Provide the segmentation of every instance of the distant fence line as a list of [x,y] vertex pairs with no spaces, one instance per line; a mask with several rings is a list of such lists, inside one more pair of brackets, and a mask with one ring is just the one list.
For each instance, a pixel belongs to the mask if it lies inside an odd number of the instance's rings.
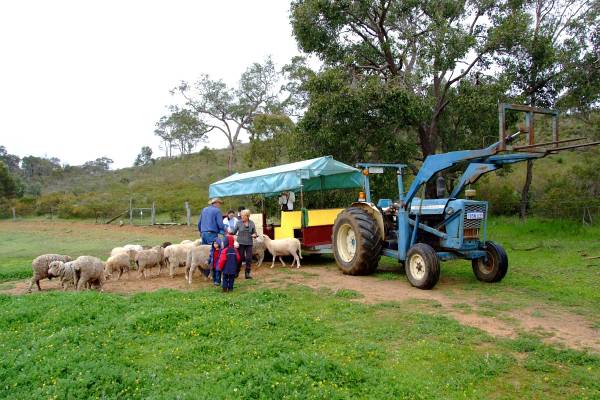
[[[129,206],[121,212],[116,211],[111,213],[97,211],[94,222],[101,224],[114,223],[136,225],[186,225],[190,226],[195,222],[192,216],[199,214],[201,210],[193,210],[188,201],[182,203],[181,208],[162,208],[154,202],[145,207],[134,207],[131,200]],[[600,198],[589,198],[585,199],[556,201],[548,201],[530,200],[527,215],[557,219],[558,218],[577,220],[586,225],[595,225],[600,224]],[[520,208],[520,201],[502,202],[489,201],[490,215],[498,215],[517,216]],[[45,215],[50,219],[57,217],[56,209],[52,206]],[[15,207],[11,207],[12,220],[17,220],[19,216]]]

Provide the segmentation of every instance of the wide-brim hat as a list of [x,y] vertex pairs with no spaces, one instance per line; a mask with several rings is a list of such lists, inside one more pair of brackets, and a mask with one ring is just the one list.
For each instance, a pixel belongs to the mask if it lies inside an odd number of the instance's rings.
[[223,204],[223,202],[220,198],[216,197],[217,198],[210,199],[208,203],[209,204],[219,203]]

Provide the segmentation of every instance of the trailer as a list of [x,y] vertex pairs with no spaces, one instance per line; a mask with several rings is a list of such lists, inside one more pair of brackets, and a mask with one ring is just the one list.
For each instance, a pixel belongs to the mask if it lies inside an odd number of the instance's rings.
[[236,173],[209,185],[209,197],[225,197],[251,195],[260,195],[266,198],[277,196],[284,191],[292,191],[297,193],[299,207],[293,211],[280,211],[279,224],[271,224],[267,223],[269,217],[263,206],[261,212],[253,214],[251,218],[255,223],[259,231],[273,239],[297,238],[302,242],[303,252],[316,254],[331,253],[332,232],[334,221],[343,208],[305,209],[304,204],[304,196],[308,193],[338,189],[361,189],[363,184],[363,178],[360,170],[333,159],[330,155],[243,173]]

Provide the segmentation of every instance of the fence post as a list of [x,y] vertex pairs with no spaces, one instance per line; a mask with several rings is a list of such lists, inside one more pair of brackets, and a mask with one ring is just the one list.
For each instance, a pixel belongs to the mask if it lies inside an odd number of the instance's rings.
[[184,205],[185,205],[187,221],[187,226],[190,226],[191,224],[191,210],[189,206],[189,203],[186,201]]
[[12,207],[12,213],[13,221],[16,221],[16,208],[14,207]]
[[152,203],[151,216],[151,225],[155,225],[156,223],[156,215],[155,202]]
[[132,198],[130,198],[129,205],[129,224],[132,225],[133,223],[133,213],[132,202]]

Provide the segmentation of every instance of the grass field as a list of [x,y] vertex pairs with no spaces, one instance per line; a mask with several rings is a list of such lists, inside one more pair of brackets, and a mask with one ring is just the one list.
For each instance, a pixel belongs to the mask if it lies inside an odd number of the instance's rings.
[[[167,290],[129,295],[89,292],[83,293],[46,291],[35,295],[0,295],[0,398],[211,398],[351,398],[398,399],[483,398],[600,399],[600,355],[546,344],[542,333],[524,332],[513,338],[498,338],[461,324],[428,301],[361,303],[363,295],[350,289],[334,291],[308,289],[294,284],[268,287],[258,279],[239,282],[238,289],[227,296],[209,287],[187,292]],[[517,311],[538,303],[548,309],[572,312],[597,325],[600,336],[600,267],[580,254],[600,255],[600,230],[567,223],[532,220],[523,225],[511,219],[493,219],[489,227],[492,238],[506,245],[512,265],[504,282],[487,286],[476,281],[467,262],[457,262],[443,265],[443,279],[433,292],[462,299],[454,306],[494,315],[506,310]],[[30,260],[39,253],[52,252],[105,256],[111,247],[128,242],[153,244],[196,236],[192,228],[117,228],[76,222],[0,221],[0,282],[30,277]],[[386,270],[364,280],[404,282],[393,260],[384,259],[381,267]],[[299,271],[271,270],[267,273],[293,277],[298,272],[314,277],[309,265]],[[328,268],[335,268],[327,257],[321,261]]]

